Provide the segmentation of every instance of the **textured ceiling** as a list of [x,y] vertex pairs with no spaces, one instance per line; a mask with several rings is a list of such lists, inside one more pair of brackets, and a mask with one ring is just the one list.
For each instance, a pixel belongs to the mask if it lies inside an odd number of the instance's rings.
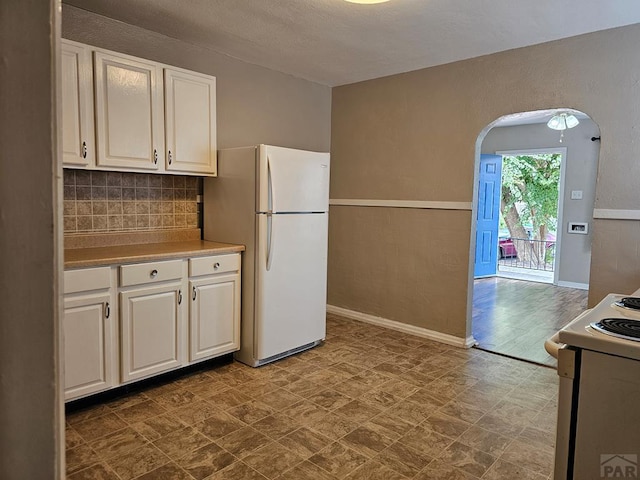
[[65,0],[64,2],[99,14],[192,43],[205,46],[223,54],[330,86],[340,85],[441,64],[586,33],[640,22],[640,0],[396,0],[374,5],[362,5],[335,0]]

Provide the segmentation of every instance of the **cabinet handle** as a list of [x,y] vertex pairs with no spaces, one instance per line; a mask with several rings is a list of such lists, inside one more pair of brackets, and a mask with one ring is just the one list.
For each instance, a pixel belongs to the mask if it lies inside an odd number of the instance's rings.
[[178,305],[180,305],[182,301],[182,294],[180,289],[178,292]]
[[158,159],[157,150],[158,149],[154,149],[154,164],[157,164]]
[[106,302],[105,305],[105,318],[107,318],[107,320],[110,316],[110,306],[109,302]]
[[219,262],[215,262],[213,266],[214,270],[216,270],[220,267],[220,263]]
[[172,163],[172,154],[170,150],[168,152],[168,162],[170,166]]
[[155,278],[158,275],[158,271],[155,269],[151,271],[150,276],[151,278]]
[[195,301],[196,299],[197,291],[195,285],[193,288],[192,300]]
[[82,157],[85,158],[87,157],[87,146],[86,142],[83,142],[82,145]]

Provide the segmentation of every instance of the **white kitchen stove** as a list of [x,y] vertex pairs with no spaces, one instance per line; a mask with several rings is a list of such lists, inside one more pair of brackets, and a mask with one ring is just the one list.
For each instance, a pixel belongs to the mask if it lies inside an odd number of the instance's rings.
[[[640,334],[640,310],[623,306],[621,303],[624,298],[636,297],[639,292],[635,292],[633,296],[618,294],[609,294],[595,307],[584,312],[559,331],[559,342],[574,347],[640,360],[640,338],[632,337],[634,331]],[[625,334],[625,328],[629,328],[629,333]]]
[[545,346],[550,353],[558,358],[559,392],[554,476],[555,480],[594,480],[600,478],[640,478],[640,427],[640,411],[637,407],[640,403],[640,340],[634,336],[640,334],[640,310],[627,307],[623,299],[630,297],[640,297],[640,289],[631,295],[609,294],[593,308],[584,312],[550,339]]

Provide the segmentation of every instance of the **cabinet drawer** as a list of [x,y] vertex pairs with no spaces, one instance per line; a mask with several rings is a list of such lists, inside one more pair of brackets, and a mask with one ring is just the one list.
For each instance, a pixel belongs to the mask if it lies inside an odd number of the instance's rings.
[[120,286],[124,287],[135,285],[161,282],[169,280],[178,279],[182,278],[182,260],[172,260],[174,261],[152,262],[138,264],[126,265],[120,267]]
[[100,267],[96,268],[92,268],[64,271],[64,293],[67,294],[102,289],[106,289],[110,288],[110,267]]
[[238,271],[240,268],[240,254],[230,254],[228,255],[222,255],[192,258],[189,261],[189,277],[197,276]]

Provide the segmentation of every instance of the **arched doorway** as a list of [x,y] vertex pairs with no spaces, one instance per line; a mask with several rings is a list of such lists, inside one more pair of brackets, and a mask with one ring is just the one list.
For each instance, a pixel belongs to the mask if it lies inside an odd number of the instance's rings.
[[[476,279],[475,272],[470,274],[468,326],[479,347],[488,351],[552,366],[553,360],[544,352],[543,341],[585,309],[588,290],[591,242],[588,227],[592,223],[599,148],[599,126],[584,113],[569,109],[553,109],[505,115],[490,124],[477,136],[472,231],[471,265],[481,258],[495,265],[495,273],[483,269],[483,280]],[[556,159],[558,182],[557,191],[558,213],[555,219],[540,229],[541,222],[523,213],[527,185],[520,185],[523,194],[518,205],[506,201],[502,180],[494,192],[499,198],[493,198],[495,209],[487,208],[487,183],[482,183],[483,154],[492,154],[494,160],[519,160],[523,169],[536,168],[545,156]],[[521,215],[520,235],[514,235],[513,224],[500,231],[498,213],[504,213],[507,207]],[[561,131],[550,129],[546,123],[557,114],[573,114],[579,124]],[[478,223],[485,214],[496,214],[494,230],[487,233],[486,226]],[[514,265],[521,275],[520,280],[504,278],[505,265]],[[540,269],[546,270],[548,284],[530,283],[525,280],[539,280],[535,274]],[[496,254],[488,253],[483,242],[490,246]],[[500,247],[503,247],[503,259],[499,260]],[[524,220],[532,222],[525,226]],[[541,230],[544,236],[537,234]]]

